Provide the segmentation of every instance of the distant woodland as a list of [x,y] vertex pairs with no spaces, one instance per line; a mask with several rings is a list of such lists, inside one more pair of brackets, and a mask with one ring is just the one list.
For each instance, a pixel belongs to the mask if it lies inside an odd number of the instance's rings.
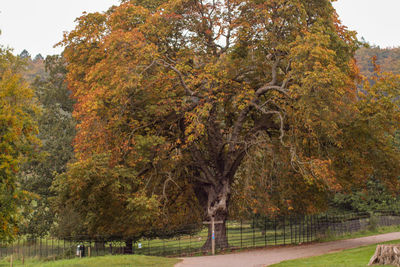
[[374,65],[372,59],[374,57],[376,57],[376,62],[381,68],[382,72],[391,72],[395,74],[400,74],[400,48],[388,48],[384,49],[377,47],[373,46],[369,48],[362,48],[357,51],[355,57],[361,73],[367,77],[371,77],[374,71]]
[[[361,74],[370,77],[374,74],[374,69],[373,58],[376,57],[376,62],[380,67],[382,72],[391,72],[395,74],[400,74],[400,47],[392,48],[382,48],[375,46],[369,47],[363,47],[358,50],[355,55],[356,62]],[[44,59],[41,54],[35,56],[31,56],[25,49],[19,56],[27,59],[28,64],[25,72],[24,77],[27,81],[31,82],[37,77],[46,78],[45,64]]]
[[[364,47],[356,51],[355,58],[361,74],[367,77],[371,77],[374,73],[374,69],[373,58],[376,57],[376,62],[380,67],[382,72],[391,72],[395,74],[400,74],[400,47],[392,48],[382,48],[376,46]],[[25,72],[24,77],[27,81],[31,82],[37,77],[45,78],[47,74],[45,71],[44,59],[41,54],[35,56],[31,56],[26,50],[20,54],[20,56],[27,59],[28,64]]]

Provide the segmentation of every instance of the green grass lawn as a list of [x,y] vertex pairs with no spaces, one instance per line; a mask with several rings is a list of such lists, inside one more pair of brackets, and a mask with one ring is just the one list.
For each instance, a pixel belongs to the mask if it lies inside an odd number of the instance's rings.
[[[122,256],[107,256],[86,258],[78,259],[80,258],[66,260],[48,261],[42,261],[32,260],[26,261],[24,265],[19,261],[14,262],[13,266],[16,267],[24,266],[25,267],[129,267],[133,266],[138,267],[154,266],[167,267],[172,267],[181,260],[170,258],[153,257],[138,255],[124,255]],[[8,260],[4,260],[0,261],[0,267],[10,267],[9,257]]]
[[[371,245],[358,248],[346,250],[336,253],[328,254],[320,256],[294,260],[286,261],[282,262],[278,264],[270,265],[272,267],[365,267],[374,253],[377,245]],[[395,241],[385,242],[385,244],[396,244],[400,243],[400,239]]]

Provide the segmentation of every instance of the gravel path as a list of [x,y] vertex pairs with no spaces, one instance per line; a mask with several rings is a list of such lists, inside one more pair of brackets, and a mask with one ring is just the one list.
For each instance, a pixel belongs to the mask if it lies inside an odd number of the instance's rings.
[[322,243],[312,244],[306,244],[298,246],[268,248],[222,255],[193,257],[182,258],[182,262],[175,265],[175,267],[252,267],[256,266],[259,267],[266,266],[288,260],[307,257],[320,255],[357,247],[374,244],[387,241],[400,239],[400,232],[394,232],[396,233],[391,233],[359,238]]

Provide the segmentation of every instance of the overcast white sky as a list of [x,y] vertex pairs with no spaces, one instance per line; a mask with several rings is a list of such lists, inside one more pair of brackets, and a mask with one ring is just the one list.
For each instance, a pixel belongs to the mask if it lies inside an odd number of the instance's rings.
[[[98,11],[105,11],[111,6],[119,3],[119,0],[0,0],[0,29],[2,33],[0,36],[0,44],[14,48],[15,53],[19,54],[23,49],[27,49],[31,55],[35,55],[39,53],[46,55],[60,53],[62,48],[53,48],[53,45],[61,40],[63,32],[72,30],[75,24],[74,22],[75,18],[81,15],[83,11],[91,12]],[[400,20],[399,16],[400,8],[400,0],[338,0],[334,5],[338,12],[343,23],[352,30],[355,30],[369,42],[384,47],[395,47],[400,46]]]

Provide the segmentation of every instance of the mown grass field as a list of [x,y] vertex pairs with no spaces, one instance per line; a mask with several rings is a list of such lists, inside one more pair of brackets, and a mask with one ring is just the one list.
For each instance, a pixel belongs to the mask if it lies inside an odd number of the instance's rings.
[[[80,258],[65,260],[50,261],[28,260],[23,265],[21,261],[12,262],[14,267],[82,267],[129,267],[133,266],[138,267],[157,266],[162,267],[171,267],[175,264],[179,262],[180,260],[172,258],[151,257],[147,256],[137,255],[123,255],[121,256],[107,256],[87,258]],[[10,258],[0,261],[0,267],[10,267]]]
[[[320,256],[294,260],[286,261],[282,262],[278,264],[270,265],[272,267],[365,267],[374,253],[377,245],[371,245],[358,248],[346,250],[336,253],[328,254]],[[400,239],[395,241],[385,242],[385,244],[400,244]]]

